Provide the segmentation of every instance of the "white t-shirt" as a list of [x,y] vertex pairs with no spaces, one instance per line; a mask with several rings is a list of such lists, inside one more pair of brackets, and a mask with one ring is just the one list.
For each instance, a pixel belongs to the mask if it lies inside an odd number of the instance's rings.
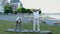
[[37,18],[39,19],[39,11],[35,11],[37,12],[33,12],[34,18],[34,19]]
[[17,20],[21,19],[21,17],[17,17],[16,21],[19,21]]

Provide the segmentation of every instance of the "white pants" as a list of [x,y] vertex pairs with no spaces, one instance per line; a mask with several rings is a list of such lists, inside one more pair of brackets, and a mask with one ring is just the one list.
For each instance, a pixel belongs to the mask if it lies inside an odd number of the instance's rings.
[[37,28],[37,31],[40,31],[39,19],[35,20],[37,19],[34,19],[33,24],[33,30],[35,31]]

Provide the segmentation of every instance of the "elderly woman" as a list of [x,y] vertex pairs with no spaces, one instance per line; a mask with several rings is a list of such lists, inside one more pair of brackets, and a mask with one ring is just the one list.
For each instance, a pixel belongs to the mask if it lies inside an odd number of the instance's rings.
[[15,30],[19,28],[20,28],[20,32],[21,31],[21,27],[22,19],[21,17],[17,17],[16,22],[16,29]]

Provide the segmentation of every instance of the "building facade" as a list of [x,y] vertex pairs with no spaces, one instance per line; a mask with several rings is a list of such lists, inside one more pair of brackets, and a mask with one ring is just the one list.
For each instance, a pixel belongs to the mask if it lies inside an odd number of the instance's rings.
[[0,13],[3,13],[4,11],[4,5],[2,5],[2,0],[0,0]]
[[6,5],[9,4],[8,0],[2,0],[2,5]]
[[8,4],[12,6],[13,10],[14,11],[15,11],[19,8],[24,6],[23,5],[21,1],[19,0],[0,0],[0,12],[4,12],[4,6]]
[[19,8],[24,6],[23,5],[20,0],[11,0],[10,3],[13,9],[13,11],[15,11]]

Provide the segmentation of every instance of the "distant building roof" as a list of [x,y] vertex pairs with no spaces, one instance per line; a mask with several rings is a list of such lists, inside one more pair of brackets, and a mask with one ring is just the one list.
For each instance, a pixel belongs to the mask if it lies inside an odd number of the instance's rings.
[[9,2],[13,3],[17,3],[21,1],[17,0],[12,0]]

